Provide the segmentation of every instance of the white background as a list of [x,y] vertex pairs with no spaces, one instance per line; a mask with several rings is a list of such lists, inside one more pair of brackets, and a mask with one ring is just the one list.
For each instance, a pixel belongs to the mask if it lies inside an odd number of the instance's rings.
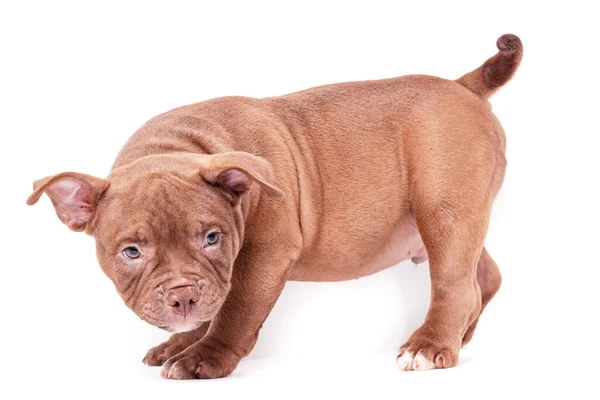
[[[548,2],[427,2],[298,3],[163,2],[32,3],[23,1],[0,5],[1,276],[1,331],[0,398],[121,398],[306,398],[482,398],[569,393],[589,398],[597,396],[598,360],[598,242],[599,205],[598,48],[600,34],[593,5],[571,1],[559,6]],[[396,350],[423,320],[428,304],[429,286],[427,263],[415,267],[409,262],[359,281],[331,284],[289,283],[263,329],[255,350],[229,378],[212,381],[167,381],[159,378],[159,370],[140,363],[147,350],[167,338],[167,334],[142,322],[126,308],[96,263],[93,238],[71,232],[58,221],[46,196],[34,208],[24,205],[34,179],[69,170],[105,177],[121,145],[146,119],[177,106],[225,95],[271,96],[334,82],[383,78],[413,73],[425,73],[454,79],[478,66],[496,52],[495,40],[507,31],[521,36],[526,52],[518,74],[490,100],[507,133],[509,166],[503,188],[496,202],[486,245],[505,276],[503,287],[484,314],[471,344],[462,351],[458,368],[420,373],[401,373],[395,365]]]

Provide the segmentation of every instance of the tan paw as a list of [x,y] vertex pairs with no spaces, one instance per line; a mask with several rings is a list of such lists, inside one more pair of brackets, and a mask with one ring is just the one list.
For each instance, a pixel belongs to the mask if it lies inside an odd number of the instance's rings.
[[201,342],[197,342],[182,352],[172,357],[165,362],[161,371],[161,377],[168,379],[203,379],[220,378],[230,375],[236,367],[240,360],[240,358],[228,350],[221,348],[216,349]]
[[206,323],[197,329],[192,331],[181,333],[177,333],[172,335],[169,340],[149,350],[143,360],[143,363],[150,366],[162,366],[166,360],[183,351],[191,345],[199,341],[205,334],[210,324]]
[[143,360],[143,363],[149,366],[160,366],[164,364],[168,359],[179,353],[187,348],[186,343],[168,341],[161,344],[150,349],[147,353]]

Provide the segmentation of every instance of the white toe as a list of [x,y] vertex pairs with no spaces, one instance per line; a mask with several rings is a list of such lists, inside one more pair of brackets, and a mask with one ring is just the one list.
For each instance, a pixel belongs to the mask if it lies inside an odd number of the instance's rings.
[[433,362],[425,357],[422,353],[417,353],[413,361],[412,369],[416,371],[421,371],[433,369],[435,368],[435,366]]
[[413,358],[413,354],[406,350],[402,356],[397,358],[397,363],[400,369],[404,371],[408,371],[412,369]]

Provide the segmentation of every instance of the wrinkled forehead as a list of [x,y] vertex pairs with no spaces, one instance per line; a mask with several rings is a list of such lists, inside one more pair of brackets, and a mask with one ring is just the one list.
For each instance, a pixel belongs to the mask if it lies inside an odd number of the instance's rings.
[[132,179],[118,180],[111,184],[99,206],[97,225],[98,233],[106,235],[117,242],[119,237],[128,237],[137,238],[142,241],[175,240],[192,235],[197,235],[209,225],[226,223],[227,216],[223,196],[219,194],[218,190],[199,179],[195,183],[173,173],[147,173]]

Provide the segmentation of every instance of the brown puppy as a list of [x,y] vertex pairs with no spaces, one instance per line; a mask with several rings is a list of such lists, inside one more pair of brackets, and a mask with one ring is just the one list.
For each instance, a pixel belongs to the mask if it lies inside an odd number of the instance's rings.
[[460,347],[471,339],[482,309],[499,289],[501,278],[497,267],[483,246],[493,201],[504,179],[505,163],[505,135],[486,98],[511,78],[522,57],[522,44],[515,35],[504,35],[496,42],[500,52],[473,71],[454,81],[428,76],[411,76],[375,81],[334,84],[274,98],[256,99],[237,97],[220,98],[176,109],[151,119],[125,144],[106,180],[69,171],[37,181],[27,204],[35,204],[44,192],[51,198],[59,218],[74,231],[84,231],[96,238],[98,260],[129,308],[149,323],[176,333],[165,343],[149,351],[144,361],[150,365],[163,365],[162,376],[170,378],[214,378],[229,375],[255,345],[259,330],[287,280],[338,281],[369,275],[407,259],[420,262],[429,258],[432,284],[431,306],[423,324],[400,349],[398,363],[404,371],[456,366]]

